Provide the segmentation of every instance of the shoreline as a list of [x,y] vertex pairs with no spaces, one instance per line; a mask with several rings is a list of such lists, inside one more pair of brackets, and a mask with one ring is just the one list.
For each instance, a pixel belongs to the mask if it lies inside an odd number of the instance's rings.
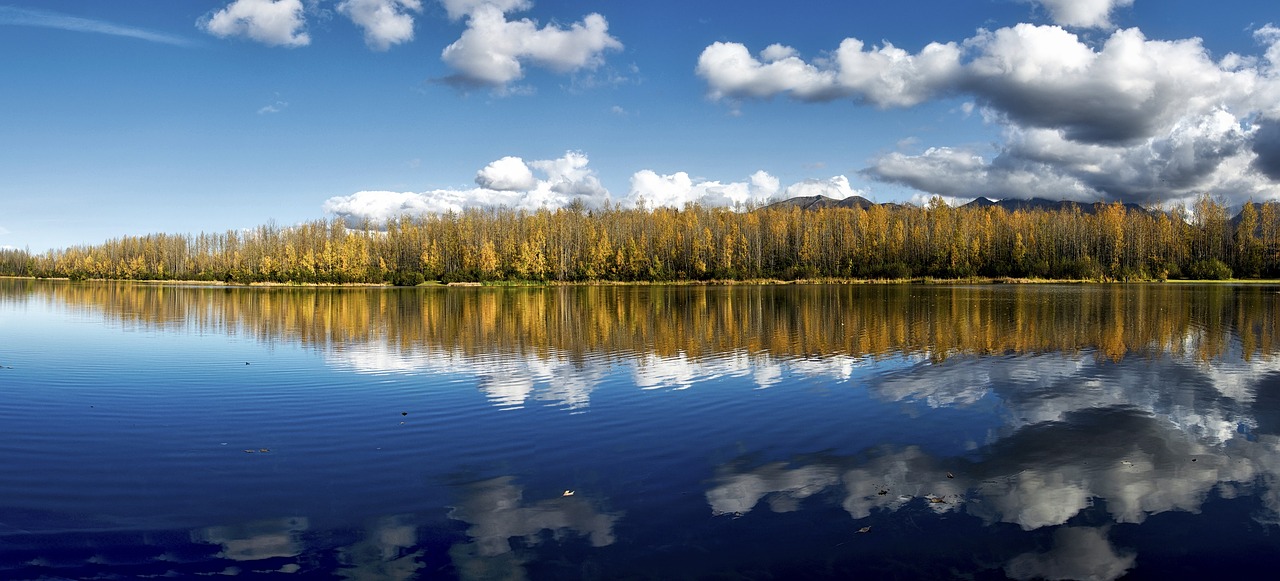
[[344,283],[264,282],[240,283],[220,281],[175,279],[153,280],[121,279],[85,279],[74,281],[67,277],[45,277],[0,275],[0,279],[87,282],[129,283],[156,286],[198,286],[233,288],[373,288],[396,289],[425,288],[504,288],[619,286],[784,286],[807,285],[957,285],[1092,284],[1101,285],[1124,284],[1280,284],[1280,279],[1237,279],[1215,280],[1184,279],[1127,281],[1072,279],[1049,279],[1006,277],[972,277],[953,279],[922,277],[891,279],[828,278],[787,280],[775,279],[756,279],[736,280],[732,279],[649,281],[616,281],[604,280],[582,281],[510,281],[450,282],[430,281],[414,286],[398,286],[388,283]]

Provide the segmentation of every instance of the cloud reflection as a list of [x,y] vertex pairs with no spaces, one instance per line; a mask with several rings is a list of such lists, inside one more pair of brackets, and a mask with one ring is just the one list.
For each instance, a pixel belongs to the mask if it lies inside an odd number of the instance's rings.
[[516,485],[512,476],[504,476],[470,484],[462,490],[460,502],[449,512],[450,518],[467,523],[467,534],[471,540],[454,546],[449,553],[463,579],[524,579],[523,566],[525,556],[512,545],[511,538],[521,538],[524,547],[536,546],[543,540],[542,531],[550,531],[558,540],[568,533],[585,537],[592,547],[602,547],[615,543],[614,526],[621,514],[601,512],[590,499],[566,491],[565,495],[529,503],[524,500],[523,487]]
[[237,525],[209,527],[193,531],[192,541],[222,545],[223,549],[218,556],[237,561],[254,561],[282,557],[294,557],[301,554],[305,548],[301,536],[309,527],[309,520],[304,517],[287,517],[274,519],[266,519]]
[[380,518],[370,525],[360,542],[338,549],[338,559],[344,566],[336,572],[342,578],[351,580],[382,579],[401,581],[417,577],[417,571],[425,565],[419,561],[425,550],[407,551],[417,545],[416,527],[409,516],[398,515]]
[[992,433],[988,442],[962,456],[936,455],[919,446],[877,447],[852,456],[831,455],[755,465],[740,459],[720,467],[705,496],[713,515],[746,515],[764,502],[774,511],[799,510],[807,499],[832,498],[854,519],[874,518],[877,513],[910,510],[964,513],[990,525],[1008,523],[1027,531],[1055,527],[1052,548],[1020,554],[1008,561],[1004,572],[1017,579],[1117,579],[1134,566],[1136,554],[1111,546],[1106,529],[1068,526],[1079,514],[1105,515],[1112,524],[1141,524],[1153,515],[1172,511],[1198,513],[1209,498],[1257,495],[1265,512],[1254,517],[1261,522],[1280,522],[1280,435],[1259,428],[1260,395],[1280,378],[1276,361],[1190,361],[1165,355],[1119,362],[1054,354],[1014,358],[952,358],[942,363],[924,362],[899,370],[869,387],[873,395],[885,401],[915,402],[933,408],[971,406],[983,399],[992,401],[1006,426]]
[[521,408],[530,401],[543,401],[572,410],[588,407],[590,395],[609,373],[608,363],[603,361],[575,361],[565,354],[553,351],[542,354],[493,354],[481,356],[468,355],[458,350],[448,351],[425,347],[411,351],[397,350],[380,341],[374,341],[362,344],[350,345],[326,354],[329,364],[362,373],[421,373],[463,375],[476,378],[477,387],[494,406],[505,409]]
[[1074,527],[1063,527],[1054,532],[1054,546],[1046,552],[1021,554],[1011,560],[1005,567],[1006,574],[1015,579],[1081,579],[1107,581],[1119,578],[1132,568],[1137,556],[1131,551],[1116,551],[1107,538],[1107,530],[1098,528]]

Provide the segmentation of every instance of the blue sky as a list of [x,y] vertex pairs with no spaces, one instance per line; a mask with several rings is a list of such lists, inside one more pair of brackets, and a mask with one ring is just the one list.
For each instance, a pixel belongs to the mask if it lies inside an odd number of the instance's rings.
[[0,245],[41,251],[137,233],[218,231],[336,216],[352,219],[500,204],[530,208],[570,203],[725,204],[821,193],[835,197],[859,194],[877,201],[919,201],[934,193],[959,202],[977,196],[1178,203],[1208,191],[1235,203],[1280,197],[1280,30],[1280,10],[1255,1],[1109,0],[925,0],[889,3],[797,0],[775,4],[722,1],[380,0],[0,1]]

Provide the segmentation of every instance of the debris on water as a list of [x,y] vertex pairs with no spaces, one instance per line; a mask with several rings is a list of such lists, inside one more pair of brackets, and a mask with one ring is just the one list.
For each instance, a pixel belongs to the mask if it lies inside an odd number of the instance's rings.
[[249,454],[255,453],[255,450],[251,449],[244,449],[246,450],[242,450],[246,453],[251,453]]
[[888,490],[886,489],[881,489],[877,494],[881,496],[887,495],[888,494]]
[[868,526],[865,526],[857,530],[858,533],[866,533],[870,531],[872,527]]
[[271,451],[267,448],[262,448],[258,450],[262,453],[267,453]]
[[940,504],[946,504],[947,502],[944,497],[939,497],[930,495],[926,497],[929,503]]
[[570,490],[565,490],[562,495],[564,497],[570,497],[574,495],[576,491]]

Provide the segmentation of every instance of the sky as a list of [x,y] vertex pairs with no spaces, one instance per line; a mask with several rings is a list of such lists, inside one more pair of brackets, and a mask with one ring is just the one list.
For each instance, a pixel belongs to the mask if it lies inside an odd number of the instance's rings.
[[555,208],[580,200],[590,206],[742,205],[801,195],[862,196],[877,202],[923,202],[936,195],[956,204],[977,197],[1178,204],[1208,192],[1232,204],[1280,198],[1280,8],[1252,0],[905,0],[901,2],[595,0],[0,0],[0,246],[41,252],[129,235],[212,232],[340,217],[349,221],[480,207]]

